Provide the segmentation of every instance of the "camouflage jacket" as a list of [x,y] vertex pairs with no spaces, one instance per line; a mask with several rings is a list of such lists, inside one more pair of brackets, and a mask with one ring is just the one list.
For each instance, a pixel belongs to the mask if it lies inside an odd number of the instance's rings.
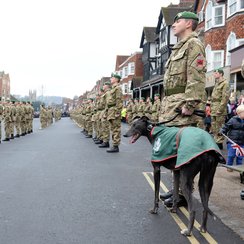
[[[183,104],[188,109],[193,111],[196,108],[206,99],[205,84],[206,62],[204,45],[198,38],[197,34],[194,32],[187,37],[181,40],[172,48],[172,52],[165,66],[166,70],[164,78],[164,89],[165,95],[162,101],[161,113],[159,119],[160,122],[169,120],[176,114],[175,109],[183,107]],[[178,116],[175,120],[167,125],[176,126],[195,124],[200,120],[195,116]]]
[[145,113],[144,114],[145,107],[145,103],[144,102],[140,102],[138,106],[138,114],[137,112],[138,116],[142,117]]
[[227,113],[227,104],[229,99],[230,93],[229,83],[228,83],[226,79],[222,78],[220,78],[215,84],[211,97],[211,115],[214,116],[221,116],[221,115],[225,116]]
[[153,122],[158,122],[158,121],[160,110],[161,103],[159,99],[155,101],[154,100],[153,106],[152,104],[151,111],[152,113],[151,118]]
[[111,89],[106,96],[106,105],[108,109],[108,120],[113,120],[121,117],[121,111],[123,106],[122,93],[121,86],[120,88],[119,84],[114,84]]

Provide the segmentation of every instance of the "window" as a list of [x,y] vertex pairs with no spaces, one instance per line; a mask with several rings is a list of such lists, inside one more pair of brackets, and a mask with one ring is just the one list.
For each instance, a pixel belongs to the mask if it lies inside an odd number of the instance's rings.
[[244,0],[228,0],[227,11],[227,17],[228,17],[232,15],[239,11],[243,10],[244,8]]
[[128,64],[128,74],[129,74],[133,75],[135,72],[135,64],[136,63],[132,62]]
[[225,13],[225,6],[224,4],[213,6],[213,5],[212,1],[209,1],[209,2],[206,9],[206,15],[205,26],[205,30],[207,30],[214,27],[224,26],[225,22],[225,17],[224,19]]
[[124,93],[127,94],[128,92],[128,88],[127,84],[124,84]]
[[228,16],[234,14],[237,10],[237,0],[229,0],[228,3]]
[[236,47],[236,37],[235,33],[231,32],[227,39],[226,48],[226,66],[229,65],[231,65],[231,53],[228,51]]
[[207,71],[210,71],[211,69],[211,59],[212,61],[211,56],[212,52],[210,44],[209,46],[208,44],[205,50],[206,54],[207,66]]
[[203,20],[204,22],[204,13],[202,9],[198,14],[199,22],[200,24]]
[[224,16],[223,14],[224,10],[223,6],[219,6],[221,7],[215,7],[214,10],[214,26],[218,26],[223,25],[224,21]]
[[224,52],[223,50],[219,50],[217,51],[212,51],[212,53],[213,57],[212,55],[213,61],[212,68],[215,69],[225,66],[223,65],[224,61],[223,63],[224,59]]
[[219,68],[224,66],[224,50],[220,50],[212,51],[212,49],[210,45],[207,45],[206,49],[205,50],[206,54],[207,66],[207,72],[208,72],[214,69]]
[[129,76],[128,75],[128,66],[126,66],[125,68],[124,66],[125,72],[125,77]]
[[212,1],[209,1],[206,9],[206,15],[205,28],[206,30],[211,28],[212,26]]

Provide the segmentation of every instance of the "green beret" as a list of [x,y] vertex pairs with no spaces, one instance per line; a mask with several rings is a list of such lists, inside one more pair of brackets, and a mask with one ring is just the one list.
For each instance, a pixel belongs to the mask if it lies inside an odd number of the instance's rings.
[[198,14],[196,14],[192,12],[184,11],[185,12],[181,12],[176,15],[174,19],[174,22],[178,20],[179,19],[192,19],[198,21],[199,21],[199,19],[197,15]]
[[139,100],[139,98],[134,98],[134,100]]
[[145,101],[145,97],[142,97],[139,99]]
[[109,81],[105,81],[104,84],[105,85],[111,86],[111,82]]
[[104,92],[104,89],[102,88],[99,89],[101,90],[99,91]]
[[222,68],[217,68],[219,69],[215,69],[214,72],[217,72],[223,75],[224,75],[224,72]]
[[161,94],[157,93],[153,96],[155,97],[156,96],[160,97],[160,95]]
[[112,73],[111,76],[112,77],[114,77],[120,80],[121,80],[121,76],[120,75],[116,73]]
[[87,98],[92,101],[95,99],[91,98]]

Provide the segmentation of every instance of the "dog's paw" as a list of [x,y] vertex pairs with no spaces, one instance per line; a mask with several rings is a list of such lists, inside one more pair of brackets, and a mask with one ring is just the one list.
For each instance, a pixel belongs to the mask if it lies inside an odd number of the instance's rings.
[[191,232],[187,229],[183,229],[181,232],[182,235],[187,236],[191,236]]
[[170,212],[173,213],[177,213],[177,208],[172,207],[171,209],[170,207]]
[[153,214],[157,214],[158,212],[158,207],[152,209],[151,210],[150,208],[149,213]]

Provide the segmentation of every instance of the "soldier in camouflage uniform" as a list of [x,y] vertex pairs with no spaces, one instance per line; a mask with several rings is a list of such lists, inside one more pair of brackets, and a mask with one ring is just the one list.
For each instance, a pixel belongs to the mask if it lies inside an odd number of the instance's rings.
[[135,98],[134,100],[134,104],[132,106],[132,119],[136,117],[138,113],[138,98]]
[[107,120],[108,114],[107,97],[111,88],[111,83],[107,81],[107,82],[104,83],[103,89],[105,93],[101,96],[101,104],[102,110],[100,114],[100,116],[102,127],[101,141],[102,141],[101,145],[99,145],[99,148],[108,148],[109,146],[110,132],[109,125],[109,121]]
[[2,141],[8,141],[10,140],[11,130],[11,124],[12,120],[11,115],[11,109],[9,101],[8,101],[4,103],[4,116],[3,114],[4,120],[4,125],[5,135],[5,139]]
[[12,101],[10,104],[11,116],[10,131],[11,136],[10,139],[14,139],[14,131],[15,127],[16,115],[16,110],[15,101]]
[[230,95],[230,89],[229,84],[225,78],[223,76],[224,74],[223,69],[216,69],[214,72],[215,81],[215,85],[211,96],[211,130],[214,136],[214,138],[220,149],[223,149],[223,146],[224,136],[219,133],[220,130],[224,124],[227,113],[227,105]]
[[3,112],[4,108],[2,104],[2,100],[0,96],[0,142],[1,144],[2,134],[2,124]]
[[[196,32],[194,32],[198,24],[198,16],[194,13],[185,11],[177,14],[175,17],[172,27],[174,34],[179,40],[172,49],[172,52],[165,66],[166,69],[164,77],[164,96],[162,100],[159,122],[165,122],[170,120],[177,115],[176,109],[180,109],[181,113],[174,120],[166,124],[169,126],[175,126],[179,127],[190,126],[195,126],[199,123],[199,118],[193,114],[194,110],[201,106],[204,107],[206,98],[205,86],[206,76],[205,78],[206,70],[206,66],[205,49]],[[161,199],[165,199],[164,204],[169,207],[172,206],[173,200],[171,197],[173,193],[167,193],[160,196]]]
[[200,104],[204,106],[206,97],[205,86],[206,61],[204,45],[199,39],[197,35],[194,31],[196,29],[198,22],[198,18],[196,14],[189,12],[183,12],[176,15],[174,23],[172,26],[175,36],[179,37],[179,42],[172,48],[172,52],[165,66],[166,70],[164,77],[164,91],[165,95],[162,101],[161,111],[159,119],[160,123],[169,120],[176,115],[175,109],[180,109],[182,114],[166,125],[173,126],[188,126],[192,125],[196,126],[199,120],[199,117],[193,115],[194,109],[199,108]]
[[111,81],[112,88],[108,93],[106,97],[106,101],[108,110],[108,115],[107,120],[109,121],[110,127],[110,131],[112,135],[112,138],[113,146],[107,150],[108,153],[112,153],[119,152],[119,147],[121,139],[121,111],[123,106],[122,93],[121,86],[120,88],[119,84],[121,77],[117,74],[112,74]]
[[160,94],[156,93],[154,96],[154,102],[151,108],[151,119],[152,123],[158,123],[160,110],[161,105],[160,100]]
[[43,103],[40,107],[40,121],[41,125],[40,129],[43,129],[47,127],[47,112],[45,107]]
[[149,97],[147,97],[145,105],[145,110],[144,108],[145,115],[150,121],[151,119],[152,110],[151,112],[152,107],[151,98]]
[[128,103],[126,113],[127,111],[127,120],[128,124],[131,124],[133,117],[132,108],[134,104],[133,102],[133,98],[131,98]]
[[87,103],[86,112],[86,119],[85,117],[87,132],[86,138],[92,138],[93,130],[92,122],[93,108],[93,98],[89,98]]
[[141,117],[146,114],[144,113],[145,107],[145,98],[143,97],[141,97],[138,105],[138,109],[137,116]]
[[20,137],[21,133],[21,115],[22,117],[21,111],[21,107],[19,106],[21,106],[20,102],[16,102],[16,118],[15,123],[16,133],[15,137],[18,137],[16,138]]
[[102,142],[102,128],[101,117],[101,113],[103,108],[102,101],[103,103],[102,96],[104,93],[103,87],[102,89],[101,87],[98,98],[96,102],[97,110],[97,118],[96,122],[97,132],[96,137],[94,141],[95,144],[101,144]]

